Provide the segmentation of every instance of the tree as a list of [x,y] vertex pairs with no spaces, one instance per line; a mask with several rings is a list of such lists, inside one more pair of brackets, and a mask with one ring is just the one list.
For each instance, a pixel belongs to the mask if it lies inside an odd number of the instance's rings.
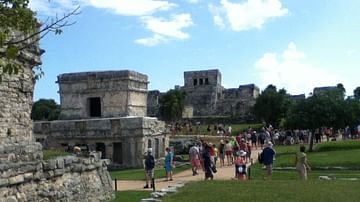
[[181,91],[177,90],[170,90],[164,95],[160,98],[160,113],[161,117],[165,120],[174,121],[179,119],[182,118],[182,113],[184,109],[185,93]]
[[[57,17],[40,24],[35,17],[35,13],[28,8],[29,0],[0,0],[0,82],[2,81],[3,75],[8,74],[8,75],[17,74],[21,70],[21,66],[15,61],[21,52],[23,50],[38,42],[42,38],[51,32],[58,34],[62,34],[62,28],[73,24],[76,22],[69,22],[65,20],[71,16],[78,14],[79,7],[60,18]],[[42,74],[41,68],[40,73]]]
[[360,87],[357,87],[354,91],[354,96],[356,99],[360,99]]
[[276,86],[272,85],[269,85],[260,95],[256,100],[256,102],[253,108],[253,111],[256,117],[266,122],[266,124],[270,124],[274,126],[279,126],[281,119],[285,118],[286,113],[289,107],[291,102],[289,96],[287,94],[285,89],[280,89],[282,90],[277,91]]
[[286,118],[286,123],[287,127],[301,129],[310,129],[312,132],[310,143],[310,151],[312,151],[313,141],[313,135],[315,130],[322,127],[332,127],[336,130],[340,128],[344,128],[351,123],[350,118],[352,117],[356,117],[356,114],[353,114],[356,110],[357,105],[351,101],[344,100],[344,91],[336,89],[333,89],[310,97],[305,100],[295,103],[292,106],[289,111]]
[[57,120],[59,116],[60,112],[60,105],[59,105],[52,99],[40,99],[34,103],[32,107],[31,118],[36,121],[44,120],[48,121]]

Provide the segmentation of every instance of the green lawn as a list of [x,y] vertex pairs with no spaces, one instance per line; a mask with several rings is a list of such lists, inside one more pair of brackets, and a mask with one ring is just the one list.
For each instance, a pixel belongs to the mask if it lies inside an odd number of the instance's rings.
[[[144,173],[144,169],[129,169],[125,170],[115,171],[110,172],[112,179],[125,180],[145,180]],[[165,169],[163,168],[156,168],[154,173],[156,179],[161,178],[165,178],[166,176]],[[174,168],[173,173],[178,173],[191,168],[191,166],[189,165],[185,165],[183,166]]]
[[115,199],[109,202],[140,202],[142,198],[143,199],[146,198],[150,198],[150,192],[148,191],[125,191],[121,192],[116,192],[116,199]]
[[[341,141],[337,142],[330,142],[318,144],[314,152],[307,152],[308,159],[309,163],[312,167],[339,167],[337,166],[345,167],[353,169],[360,169],[360,141]],[[295,145],[293,146],[278,146],[274,147],[277,153],[276,160],[274,163],[274,167],[285,167],[294,166],[294,162],[295,154],[299,149],[299,145]]]
[[283,180],[265,181],[251,180],[246,182],[232,181],[203,181],[189,184],[181,189],[177,194],[171,194],[162,199],[163,202],[178,202],[189,201],[193,202],[210,201],[231,201],[278,202],[298,201],[335,202],[348,202],[358,201],[360,196],[359,188],[360,182],[358,181],[353,182],[347,181],[314,181],[312,180],[305,182],[294,180]]

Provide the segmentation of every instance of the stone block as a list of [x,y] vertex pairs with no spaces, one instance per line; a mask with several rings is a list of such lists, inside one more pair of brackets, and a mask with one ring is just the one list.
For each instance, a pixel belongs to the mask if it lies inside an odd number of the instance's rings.
[[65,172],[65,170],[63,169],[56,169],[54,172],[55,177],[56,176],[60,176],[64,174]]
[[25,173],[24,175],[24,179],[28,181],[33,179],[34,178],[34,174],[32,173]]
[[19,175],[12,177],[9,178],[9,184],[12,185],[18,184],[24,182],[24,175],[22,174],[20,175]]
[[57,164],[56,162],[56,168],[61,169],[65,168],[64,167],[64,163],[65,165],[64,160],[63,158],[57,158],[56,160]]
[[8,185],[9,184],[9,180],[7,179],[0,179],[0,187],[4,187]]
[[49,160],[45,162],[43,162],[43,165],[44,171],[53,170],[56,168],[56,160],[54,159],[50,159],[52,160]]
[[7,197],[4,201],[5,202],[18,202],[17,198],[14,196],[9,196],[11,197]]

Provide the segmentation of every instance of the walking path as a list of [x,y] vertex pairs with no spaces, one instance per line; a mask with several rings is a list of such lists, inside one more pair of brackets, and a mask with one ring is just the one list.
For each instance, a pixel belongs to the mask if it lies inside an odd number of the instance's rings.
[[[199,169],[198,172],[199,174],[195,176],[192,175],[192,170],[190,169],[173,175],[173,181],[165,181],[165,178],[156,179],[155,184],[156,190],[160,190],[180,183],[185,183],[193,181],[200,181],[204,180],[204,172]],[[133,190],[142,191],[146,190],[148,191],[152,191],[152,189],[143,189],[145,182],[144,180],[140,181],[118,180],[117,183],[117,187],[118,191],[122,191]],[[214,176],[214,180],[229,180],[234,179],[235,175],[235,165],[225,166],[221,167],[218,160],[217,171],[218,171]],[[254,162],[257,160],[258,153],[260,152],[260,149],[256,150],[253,150],[251,156]],[[248,166],[251,164],[249,162]],[[225,163],[226,165],[226,158]]]

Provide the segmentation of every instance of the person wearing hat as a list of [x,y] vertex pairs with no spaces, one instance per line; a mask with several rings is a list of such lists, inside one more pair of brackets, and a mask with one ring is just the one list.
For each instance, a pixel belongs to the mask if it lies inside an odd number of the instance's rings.
[[[149,182],[151,182],[154,176],[154,172],[155,162],[154,156],[152,154],[152,148],[148,148],[147,153],[147,155],[145,157],[145,177],[146,183],[144,187],[144,189],[149,188]],[[150,186],[151,188],[153,187],[152,183],[150,183],[152,185]]]
[[263,158],[263,164],[265,165],[266,169],[266,173],[267,175],[265,179],[270,180],[271,180],[272,176],[273,162],[273,160],[276,154],[275,150],[272,148],[273,144],[270,141],[265,144],[265,147],[262,152]]
[[244,150],[240,150],[235,153],[235,178],[239,180],[246,180],[246,152]]

